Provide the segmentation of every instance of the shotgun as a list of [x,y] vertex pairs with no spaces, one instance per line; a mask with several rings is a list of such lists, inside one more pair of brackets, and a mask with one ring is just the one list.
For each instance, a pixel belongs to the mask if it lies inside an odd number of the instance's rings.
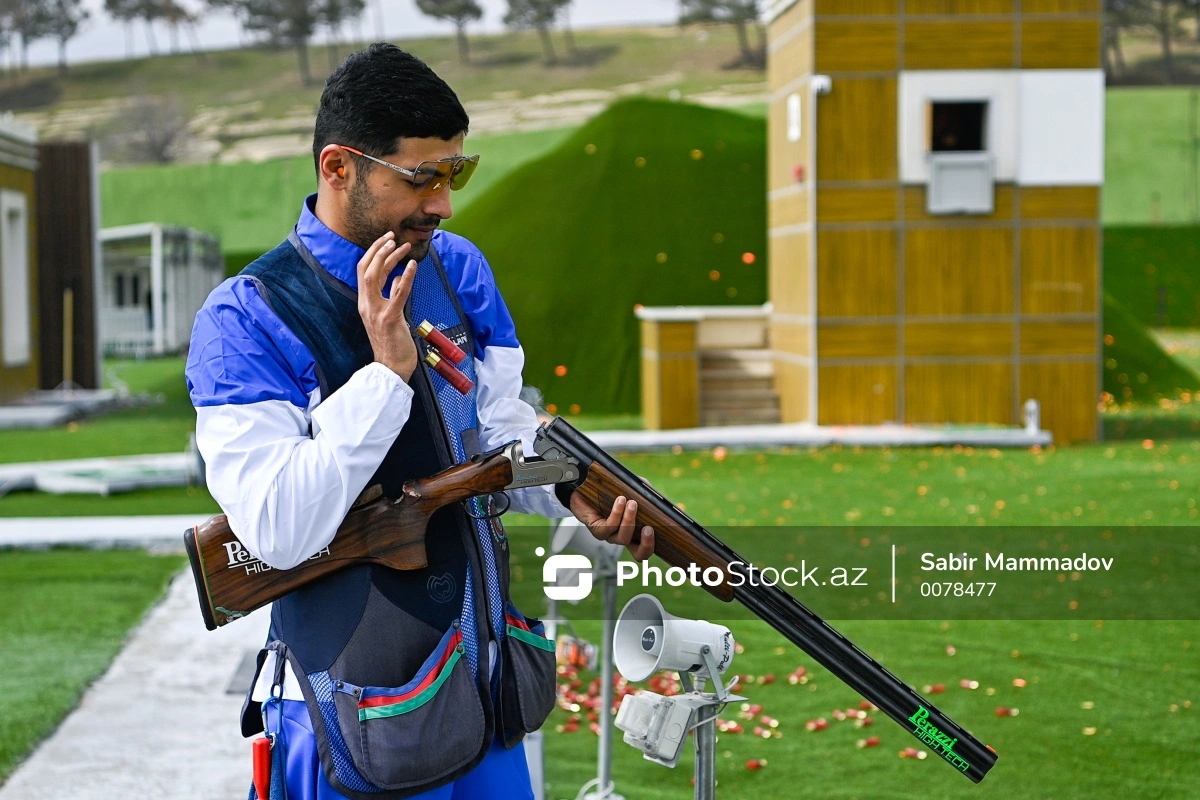
[[610,513],[618,495],[637,501],[637,530],[647,524],[655,529],[655,554],[674,567],[719,570],[727,579],[703,583],[706,590],[725,603],[737,600],[974,782],[980,782],[998,759],[994,752],[780,587],[756,584],[746,572],[747,561],[560,417],[540,427],[534,442],[535,456],[526,456],[517,441],[426,479],[406,482],[399,499],[382,498],[377,491],[358,500],[329,544],[297,568],[276,571],[249,555],[220,515],[184,534],[206,625],[211,631],[293,590],[351,564],[374,563],[396,569],[418,569],[426,566],[424,535],[429,516],[444,505],[509,489],[552,484],[565,504],[573,491],[604,515]]
[[[997,760],[997,754],[894,675],[778,585],[755,585],[746,570],[747,561],[560,417],[540,428],[533,449],[547,461],[564,460],[578,464],[580,477],[556,488],[562,498],[564,486],[578,493],[597,510],[607,513],[619,495],[637,501],[637,531],[647,524],[655,530],[655,554],[673,566],[688,570],[693,563],[702,571],[712,566],[727,575],[726,581],[704,581],[704,589],[723,601],[738,601],[883,712],[972,781],[980,783]],[[727,579],[739,575],[738,582]]]

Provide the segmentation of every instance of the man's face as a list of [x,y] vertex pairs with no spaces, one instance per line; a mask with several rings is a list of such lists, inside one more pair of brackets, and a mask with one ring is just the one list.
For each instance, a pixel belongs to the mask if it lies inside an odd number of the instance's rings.
[[[348,191],[345,224],[349,239],[365,249],[387,231],[394,231],[398,245],[406,242],[412,245],[410,258],[420,261],[428,252],[431,239],[441,221],[451,216],[450,188],[446,185],[429,197],[420,197],[408,177],[387,167],[359,158],[356,172]],[[413,171],[422,161],[434,161],[462,155],[463,136],[447,141],[435,138],[400,138],[396,151],[382,158],[395,165]],[[371,166],[364,175],[362,169]]]

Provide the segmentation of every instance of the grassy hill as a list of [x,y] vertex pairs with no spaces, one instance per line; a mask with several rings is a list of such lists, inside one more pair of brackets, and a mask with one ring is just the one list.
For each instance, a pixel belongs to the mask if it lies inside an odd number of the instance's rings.
[[1200,378],[1163,349],[1131,313],[1106,291],[1104,298],[1104,390],[1113,396],[1115,403],[1153,403],[1163,398],[1175,398],[1183,392],[1192,392],[1200,389]]
[[[195,227],[219,235],[228,264],[234,271],[279,243],[295,223],[303,199],[317,188],[311,155],[256,163],[145,166],[106,171],[101,176],[102,223],[105,227],[151,221]],[[481,154],[481,166],[468,189],[453,194],[455,211],[460,211],[517,166],[553,148],[574,129],[553,129],[521,133],[470,136],[466,147]]]
[[[632,99],[615,105],[545,156],[520,168],[450,221],[448,227],[473,239],[486,253],[514,317],[528,357],[524,378],[564,412],[577,404],[584,413],[633,411],[638,408],[639,337],[634,305],[761,303],[766,300],[766,230],[765,125],[761,119],[684,104]],[[753,265],[742,263],[744,253],[756,254]]]
[[1119,298],[1129,313],[1143,325],[1158,327],[1200,327],[1200,226],[1146,226],[1107,227],[1104,232],[1104,285],[1106,291]]

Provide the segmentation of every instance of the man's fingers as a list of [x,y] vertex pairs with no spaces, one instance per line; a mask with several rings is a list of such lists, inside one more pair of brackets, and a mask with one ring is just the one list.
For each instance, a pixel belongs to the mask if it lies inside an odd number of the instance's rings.
[[371,289],[373,298],[382,296],[382,288],[387,284],[387,277],[411,248],[411,244],[403,243],[397,246],[394,241],[384,243],[368,266],[364,277],[366,286]]
[[655,543],[654,530],[649,526],[644,526],[641,530],[640,539],[639,543],[635,546],[631,544],[628,549],[632,556],[639,561],[644,561],[654,554]]
[[401,274],[393,281],[392,290],[389,296],[393,302],[398,302],[402,307],[407,301],[408,297],[411,292],[419,264],[414,260],[410,260]]
[[360,259],[357,266],[357,276],[361,286],[367,276],[366,274],[372,262],[385,243],[394,240],[394,233],[389,231],[382,236],[375,240]]

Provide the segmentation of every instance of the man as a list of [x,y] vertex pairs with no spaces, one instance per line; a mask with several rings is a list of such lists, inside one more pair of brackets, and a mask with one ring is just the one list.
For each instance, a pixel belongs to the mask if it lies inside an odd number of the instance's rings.
[[[321,99],[313,145],[318,184],[286,241],[216,289],[196,318],[186,372],[210,488],[245,548],[272,568],[287,569],[321,553],[361,491],[375,484],[394,497],[405,479],[429,475],[517,438],[531,453],[536,413],[518,398],[524,355],[485,258],[469,241],[437,229],[451,214],[450,190],[465,186],[479,159],[462,155],[469,119],[453,91],[420,60],[388,44],[377,44],[351,56],[329,77]],[[541,725],[554,703],[553,647],[508,599],[508,544],[492,503],[475,502],[470,515],[456,504],[432,517],[427,537],[428,569],[405,572],[357,565],[292,593],[273,605],[270,642],[242,719],[246,736],[267,728],[285,765],[288,796],[293,799],[417,797],[432,800],[533,797],[520,738]],[[646,527],[634,547],[636,504],[622,500],[604,517],[574,494],[565,508],[551,486],[509,492],[513,509],[550,516],[576,515],[599,538],[627,545],[638,560],[653,553],[653,531]],[[458,369],[476,385],[465,395],[425,366],[414,328],[427,320],[468,353]]]

